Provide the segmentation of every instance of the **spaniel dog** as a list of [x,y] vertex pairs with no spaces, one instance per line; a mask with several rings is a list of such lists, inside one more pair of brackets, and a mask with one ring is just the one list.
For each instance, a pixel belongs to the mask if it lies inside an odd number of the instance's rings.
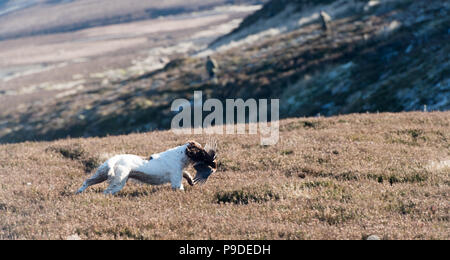
[[[217,170],[216,151],[215,146],[208,144],[203,148],[198,142],[189,142],[183,145],[173,148],[161,153],[153,154],[148,160],[135,155],[118,155],[111,158],[101,165],[93,176],[86,180],[76,194],[81,193],[88,187],[108,180],[109,185],[104,192],[106,194],[116,194],[124,187],[129,178],[137,180],[148,184],[159,185],[170,183],[173,189],[184,190],[182,182],[184,177],[191,186],[198,183],[203,184],[209,176]],[[183,169],[192,164],[197,172],[194,178],[187,172]]]

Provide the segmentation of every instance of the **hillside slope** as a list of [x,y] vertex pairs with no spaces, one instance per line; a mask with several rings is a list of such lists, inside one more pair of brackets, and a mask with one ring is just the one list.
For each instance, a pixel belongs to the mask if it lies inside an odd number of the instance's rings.
[[[269,94],[280,95],[286,102],[282,112],[287,115],[313,115],[319,113],[327,115],[352,112],[377,111],[405,111],[418,110],[426,104],[430,110],[450,110],[450,81],[449,76],[450,54],[449,33],[448,29],[450,5],[441,1],[339,1],[325,0],[317,1],[299,0],[295,1],[275,0],[270,2],[261,10],[245,19],[240,26],[231,33],[220,38],[210,46],[214,49],[227,49],[231,46],[240,46],[250,49],[253,57],[270,61],[276,64],[268,70],[266,66],[258,66],[250,70],[270,79],[268,86],[277,89]],[[332,16],[331,31],[327,33],[320,32],[318,26],[320,9],[328,12]],[[281,83],[274,85],[271,76],[275,76]],[[271,71],[289,74],[280,77]],[[254,38],[263,44],[253,43]],[[248,42],[254,44],[248,48]]]
[[[270,1],[264,8],[248,18],[231,34],[215,41],[210,47],[194,55],[175,58],[162,69],[144,73],[137,77],[128,76],[127,70],[100,74],[85,91],[69,92],[64,95],[38,103],[30,104],[2,114],[4,121],[0,122],[0,142],[10,142],[28,140],[49,140],[71,136],[102,136],[169,128],[173,114],[169,107],[176,98],[192,99],[195,90],[203,90],[206,98],[280,98],[281,117],[314,116],[319,114],[328,116],[348,113],[421,111],[425,108],[429,111],[450,109],[450,35],[448,30],[450,5],[445,1],[436,0],[424,1],[401,0],[385,1],[315,1],[297,0],[285,5],[285,1]],[[207,54],[214,56],[220,66],[217,82],[207,80],[204,64]],[[323,32],[318,17],[319,10],[326,10],[332,16],[331,31],[327,33]]]
[[176,0],[154,1],[128,0],[129,1],[112,0],[15,0],[13,1],[0,1],[0,40],[36,35],[66,32],[71,31],[100,26],[143,20],[163,16],[198,11],[213,8],[219,5],[239,3],[260,3],[263,1],[253,0],[196,0],[184,1]]
[[449,239],[450,145],[450,112],[415,113],[352,115],[327,118],[302,118],[282,120],[280,130],[281,141],[276,146],[260,147],[258,136],[240,135],[216,136],[219,149],[219,171],[210,178],[204,187],[188,187],[185,192],[172,191],[170,186],[154,187],[130,182],[117,196],[106,196],[102,194],[106,184],[92,187],[81,195],[73,195],[91,171],[104,158],[119,153],[130,153],[146,156],[184,143],[192,139],[205,143],[210,136],[177,136],[167,131],[102,138],[74,139],[51,142],[31,142],[16,144],[0,145],[0,239],[65,239],[70,236],[85,239],[363,239],[374,233],[384,239]]

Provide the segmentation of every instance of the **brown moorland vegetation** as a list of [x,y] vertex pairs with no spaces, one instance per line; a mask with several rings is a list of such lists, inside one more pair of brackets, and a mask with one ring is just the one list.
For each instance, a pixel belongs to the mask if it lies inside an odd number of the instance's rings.
[[116,196],[105,196],[102,192],[106,184],[91,187],[83,195],[73,195],[92,169],[107,156],[119,153],[132,153],[146,156],[183,143],[190,139],[206,142],[210,136],[177,136],[167,131],[100,138],[72,139],[49,142],[31,142],[0,145],[0,239],[64,239],[75,234],[83,239],[363,239],[374,233],[384,239],[449,239],[450,112],[393,114],[357,114],[325,118],[299,118],[282,120],[280,130],[280,143],[274,146],[260,147],[258,136],[231,135],[217,136],[220,160],[219,169],[204,186],[187,187],[186,192],[172,191],[169,185],[159,187],[130,183]]

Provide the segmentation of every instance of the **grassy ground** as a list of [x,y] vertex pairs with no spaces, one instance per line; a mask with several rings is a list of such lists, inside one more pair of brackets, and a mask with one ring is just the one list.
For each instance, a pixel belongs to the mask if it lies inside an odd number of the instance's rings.
[[81,195],[73,195],[92,169],[105,158],[115,153],[131,153],[146,156],[186,142],[192,138],[205,143],[209,136],[176,136],[169,132],[158,132],[101,138],[74,139],[51,142],[33,142],[0,145],[0,239],[63,239],[75,234],[84,239],[362,239],[374,233],[384,239],[449,239],[450,113],[430,113],[370,114],[350,115],[327,118],[306,118],[288,119],[281,122],[279,145],[266,147],[259,146],[259,136],[230,135],[217,137],[219,145],[219,171],[202,187],[187,187],[186,192],[172,191],[169,185],[158,187],[129,183],[118,196],[106,196],[102,194],[105,184],[94,186]]

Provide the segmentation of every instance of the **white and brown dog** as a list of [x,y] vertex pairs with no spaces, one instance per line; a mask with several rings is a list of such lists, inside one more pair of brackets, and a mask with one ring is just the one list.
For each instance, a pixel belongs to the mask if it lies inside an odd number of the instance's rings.
[[[159,185],[170,183],[173,189],[184,190],[182,182],[183,176],[191,186],[198,183],[204,183],[210,175],[217,170],[216,151],[215,147],[208,145],[204,148],[198,142],[189,142],[183,145],[173,148],[161,153],[154,154],[147,160],[139,156],[126,154],[114,156],[101,165],[93,176],[86,180],[83,185],[76,193],[81,193],[88,187],[108,180],[109,185],[104,192],[106,194],[116,194],[124,187],[129,178],[137,180],[148,184]],[[192,178],[190,174],[183,170],[192,163],[197,172],[195,178]]]

